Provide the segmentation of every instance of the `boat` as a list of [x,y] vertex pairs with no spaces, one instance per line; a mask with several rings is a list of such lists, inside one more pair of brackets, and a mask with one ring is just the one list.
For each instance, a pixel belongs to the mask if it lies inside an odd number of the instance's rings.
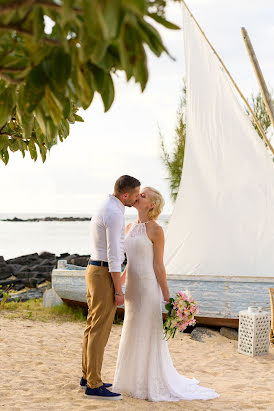
[[[196,321],[200,324],[222,326],[238,327],[239,312],[252,305],[261,307],[265,310],[270,310],[269,293],[268,289],[274,287],[274,167],[273,160],[262,139],[258,136],[236,94],[234,86],[211,45],[186,5],[183,1],[183,6],[187,101],[186,120],[187,124],[184,163],[181,182],[173,212],[167,228],[165,258],[168,283],[172,296],[179,290],[188,290],[198,302],[200,311]],[[62,299],[70,303],[77,301],[82,304],[86,304],[86,294],[83,268],[67,265],[52,271],[52,285]]]
[[[175,295],[178,290],[187,290],[198,300],[200,313],[196,318],[198,324],[216,326],[224,326],[234,328],[238,328],[238,323],[239,311],[245,310],[249,306],[259,306],[267,310],[270,309],[268,289],[273,285],[273,281],[267,277],[245,277],[237,276],[228,278],[224,276],[192,276],[172,275],[168,274],[167,279],[171,295]],[[52,287],[67,305],[87,307],[86,297],[85,268],[69,264],[65,261],[61,261],[61,265],[52,271]],[[120,308],[118,314],[123,315],[123,308]],[[163,305],[163,314],[167,313]]]

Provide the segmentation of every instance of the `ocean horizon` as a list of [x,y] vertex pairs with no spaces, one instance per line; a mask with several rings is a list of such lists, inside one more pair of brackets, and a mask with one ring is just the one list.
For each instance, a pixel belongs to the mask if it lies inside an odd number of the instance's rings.
[[[0,256],[3,256],[5,260],[27,254],[38,253],[45,251],[51,252],[57,255],[67,252],[88,255],[90,252],[90,221],[39,221],[35,222],[25,221],[21,222],[5,221],[0,221]],[[35,218],[56,217],[60,218],[65,217],[87,217],[91,218],[91,215],[74,213],[0,213],[0,220],[18,218],[24,220]],[[170,216],[164,214],[159,217],[158,223],[166,230]],[[136,220],[136,214],[125,214],[125,220],[127,224]]]

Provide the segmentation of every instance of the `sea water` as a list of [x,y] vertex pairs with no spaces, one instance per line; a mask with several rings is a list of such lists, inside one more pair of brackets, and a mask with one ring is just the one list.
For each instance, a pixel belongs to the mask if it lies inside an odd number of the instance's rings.
[[[45,251],[51,252],[57,255],[67,252],[69,253],[86,254],[90,254],[90,221],[50,221],[28,222],[14,222],[0,221],[0,256],[3,256],[5,260],[22,255],[34,253],[39,253]],[[38,217],[42,218],[48,216],[52,216],[63,217],[59,215],[37,215],[16,214],[18,215],[0,214],[0,220],[9,218],[11,219],[15,217],[22,219],[26,219]],[[169,216],[164,215],[159,218],[158,222],[165,230],[168,223]],[[126,224],[136,221],[136,215],[125,215]]]

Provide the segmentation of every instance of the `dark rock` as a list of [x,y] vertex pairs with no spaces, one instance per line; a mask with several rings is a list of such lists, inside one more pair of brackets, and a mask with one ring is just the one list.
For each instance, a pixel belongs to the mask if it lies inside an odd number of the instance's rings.
[[43,273],[46,272],[51,272],[53,268],[53,265],[35,265],[30,268],[30,271],[34,271]]
[[39,277],[35,277],[36,280],[38,285],[45,282],[46,281],[48,281],[44,278]]
[[208,337],[212,337],[214,334],[208,329],[204,327],[195,327],[193,331],[191,333],[191,339],[196,340],[194,341],[204,342],[203,339],[203,337],[207,336]]
[[220,330],[220,334],[225,337],[232,340],[238,340],[238,331],[236,329],[225,327],[221,327]]
[[79,257],[79,254],[71,254],[73,255],[69,255],[65,258],[69,264],[70,262],[71,264],[71,260],[76,258]]
[[14,290],[19,291],[25,288],[25,286],[22,282],[18,282],[16,285],[15,283]]
[[45,272],[43,273],[36,273],[32,276],[35,278],[43,278],[44,282],[46,279],[47,281],[51,281],[52,277],[52,272]]
[[65,258],[69,256],[69,253],[62,253],[62,255],[61,253],[59,257],[56,258],[59,259],[67,259]]
[[89,259],[91,257],[89,256],[81,256],[74,258],[70,259],[69,263],[74,265],[83,266],[81,267],[86,267]]
[[13,273],[11,272],[6,273],[1,271],[1,267],[0,269],[0,280],[4,280],[9,277],[11,277],[9,276]]
[[12,275],[12,271],[8,264],[7,264],[4,262],[0,263],[0,279],[4,279],[7,278]]
[[38,253],[34,253],[32,254],[24,255],[22,256],[7,260],[7,263],[10,264],[16,264],[31,265],[35,263],[36,261],[36,265],[39,261],[39,258]]
[[40,260],[39,264],[37,264],[41,266],[46,265],[55,266],[57,262],[58,261],[54,258],[55,259],[44,259]]
[[39,258],[42,259],[55,259],[55,254],[48,252],[43,252],[39,254]]
[[9,289],[13,288],[14,285],[20,282],[20,280],[19,279],[9,278],[5,280],[0,280],[0,285],[2,290],[8,289],[9,287]]
[[34,277],[33,272],[29,271],[24,271],[16,274],[16,278],[20,279],[24,279]]
[[4,256],[0,256],[0,265],[4,263],[5,263],[5,261],[3,257]]
[[23,292],[18,294],[14,294],[7,299],[7,302],[14,301],[19,301],[21,302],[26,301],[32,299],[37,299],[42,297],[46,289],[50,288],[50,286],[43,286],[45,287],[41,287],[29,290],[27,292]]
[[20,264],[11,264],[7,265],[9,266],[11,270],[13,275],[17,276],[17,272],[18,273],[25,271],[29,271],[29,268],[27,266]]
[[51,273],[44,273],[36,272],[32,272],[32,278],[36,278],[39,285],[42,282],[47,281],[51,281]]
[[36,278],[24,278],[26,279],[22,279],[21,282],[25,285],[23,286],[31,288],[35,288],[37,287],[37,283],[38,283]]

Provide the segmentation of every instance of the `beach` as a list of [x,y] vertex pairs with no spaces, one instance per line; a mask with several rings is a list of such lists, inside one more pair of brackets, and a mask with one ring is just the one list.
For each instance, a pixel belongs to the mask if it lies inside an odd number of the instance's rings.
[[[217,399],[206,401],[196,401],[162,402],[154,403],[125,396],[122,401],[110,401],[92,400],[85,398],[83,389],[78,386],[81,375],[81,347],[84,328],[84,323],[51,321],[45,322],[10,317],[12,316],[3,310],[0,314],[0,351],[1,355],[0,380],[0,408],[5,411],[38,410],[138,410],[246,410],[274,410],[274,348],[270,347],[269,355],[252,358],[237,353],[237,341],[230,340],[222,336],[216,331],[211,331],[212,336],[204,336],[202,342],[192,340],[190,334],[178,333],[173,340],[167,341],[174,364],[179,372],[190,378],[194,377],[199,380],[201,385],[215,389],[221,395]],[[104,382],[113,382],[115,367],[122,325],[113,325],[105,353],[102,375]]]

